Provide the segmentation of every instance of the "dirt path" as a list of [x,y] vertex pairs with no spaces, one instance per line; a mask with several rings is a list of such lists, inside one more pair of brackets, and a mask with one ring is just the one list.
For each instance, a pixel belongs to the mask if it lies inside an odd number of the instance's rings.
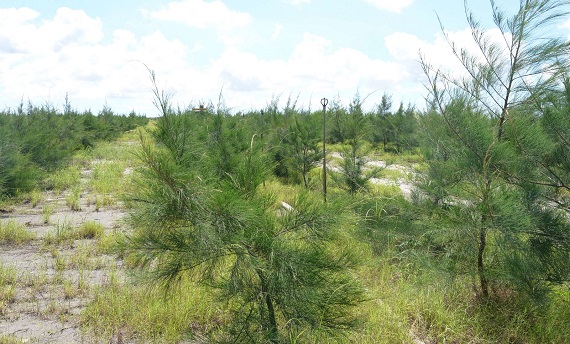
[[[121,262],[101,252],[101,239],[76,237],[72,237],[71,233],[87,222],[99,224],[103,227],[103,237],[124,228],[123,220],[125,213],[119,201],[108,207],[96,206],[88,190],[84,190],[79,199],[80,211],[72,211],[66,201],[69,191],[56,195],[51,191],[43,194],[39,203],[34,208],[30,202],[5,207],[0,214],[0,221],[4,228],[15,223],[23,225],[28,233],[33,233],[35,238],[23,244],[0,244],[0,343],[98,343],[97,338],[88,337],[82,333],[80,325],[82,309],[92,300],[94,288],[107,285],[110,275],[120,273]],[[90,168],[84,168],[81,172],[80,186],[85,189],[91,172]]]

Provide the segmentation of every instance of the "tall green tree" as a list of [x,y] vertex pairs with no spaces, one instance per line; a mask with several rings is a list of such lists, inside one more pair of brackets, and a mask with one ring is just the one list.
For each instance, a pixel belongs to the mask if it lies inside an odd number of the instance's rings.
[[330,107],[327,111],[327,123],[329,123],[327,126],[327,141],[331,143],[342,143],[346,140],[347,136],[348,118],[346,109],[342,105],[340,99],[335,98],[331,102]]
[[367,169],[366,166],[367,161],[366,152],[363,148],[362,142],[369,132],[365,126],[365,119],[362,109],[362,102],[358,93],[357,93],[351,102],[349,109],[345,142],[346,145],[341,153],[342,161],[340,167],[340,171],[332,173],[333,178],[339,187],[345,189],[350,195],[354,195],[359,192],[368,190],[368,181],[379,174],[380,170],[377,168]]
[[[478,51],[472,52],[461,47],[444,33],[451,50],[462,64],[465,73],[463,77],[457,77],[433,66],[423,59],[422,64],[428,78],[432,104],[435,110],[429,117],[436,117],[445,127],[428,136],[432,146],[426,148],[430,163],[431,186],[424,188],[428,194],[436,190],[435,198],[448,209],[461,209],[458,214],[464,214],[462,229],[473,240],[464,244],[467,252],[472,252],[471,260],[479,281],[479,290],[482,296],[489,297],[490,284],[504,283],[537,296],[545,293],[552,282],[559,283],[567,280],[566,262],[569,239],[568,220],[552,209],[540,194],[552,194],[552,191],[566,188],[564,164],[556,166],[543,155],[526,159],[521,156],[542,147],[548,152],[555,150],[552,141],[539,141],[548,135],[549,128],[538,123],[549,118],[545,112],[545,96],[560,87],[562,75],[567,71],[570,46],[566,40],[558,37],[548,37],[549,29],[567,14],[568,2],[551,0],[520,0],[517,12],[511,15],[503,11],[495,1],[491,0],[492,18],[502,37],[494,39],[466,6],[467,19]],[[458,210],[450,210],[456,215]]]
[[[168,288],[176,287],[179,280],[186,277],[208,286],[223,300],[231,301],[232,320],[227,329],[232,341],[240,343],[275,343],[286,342],[310,330],[335,332],[351,328],[358,323],[351,309],[362,299],[364,291],[351,272],[358,262],[348,247],[339,247],[338,242],[351,222],[346,204],[332,201],[324,203],[307,192],[292,198],[290,209],[282,210],[280,201],[263,188],[263,182],[271,172],[270,158],[262,145],[257,144],[253,135],[247,142],[247,149],[236,152],[235,165],[222,176],[204,168],[207,157],[198,157],[194,160],[179,161],[174,147],[143,140],[139,156],[143,164],[132,199],[135,205],[130,220],[135,232],[123,242],[123,249],[132,255],[138,266],[149,272],[152,282]],[[186,130],[173,126],[172,130]]]
[[237,302],[229,332],[235,342],[283,342],[309,329],[333,331],[351,328],[357,322],[349,309],[363,298],[363,290],[349,272],[357,262],[347,249],[333,249],[346,224],[341,205],[334,202],[324,203],[307,194],[300,195],[291,203],[292,211],[279,212],[276,200],[260,188],[268,167],[266,158],[252,146],[252,151],[240,156],[240,166],[227,180],[204,182],[207,178],[177,164],[170,152],[145,145],[140,155],[146,166],[134,197],[137,205],[130,219],[135,231],[126,241],[125,249],[133,254],[138,265],[150,271],[153,281],[167,287],[175,287],[177,281],[186,276],[213,288],[219,297]]
[[304,187],[309,189],[309,184],[308,175],[311,169],[315,167],[322,158],[322,153],[318,145],[321,137],[320,132],[320,128],[310,122],[313,118],[308,115],[296,114],[294,117],[293,122],[289,127],[289,134],[284,138],[283,143],[286,147],[288,154],[291,168],[301,175]]
[[391,130],[391,125],[389,119],[391,115],[392,101],[392,97],[385,93],[382,96],[380,104],[377,105],[376,110],[371,119],[370,141],[376,144],[382,142],[383,149],[386,150],[388,142],[392,140]]

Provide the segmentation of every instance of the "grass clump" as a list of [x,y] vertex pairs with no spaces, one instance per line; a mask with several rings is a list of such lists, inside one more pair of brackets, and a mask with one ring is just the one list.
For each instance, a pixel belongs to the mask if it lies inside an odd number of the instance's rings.
[[81,195],[81,189],[78,187],[74,187],[71,191],[66,197],[66,205],[69,206],[72,211],[80,211],[81,209],[81,205],[80,201]]
[[49,224],[50,222],[51,216],[53,212],[54,208],[52,204],[45,204],[42,209],[42,219],[44,224]]
[[59,244],[65,241],[68,241],[74,239],[73,227],[70,221],[65,220],[63,221],[59,221],[55,226],[54,230],[47,233],[47,234],[44,238],[44,244],[48,245],[55,244]]
[[125,161],[129,161],[134,158],[129,148],[128,142],[138,141],[138,134],[135,132],[131,132],[133,133],[125,134],[119,138],[119,140],[115,142],[99,142],[91,152],[91,158],[101,160],[105,159],[110,160]]
[[48,245],[53,244],[59,244],[65,241],[68,241],[84,239],[99,239],[103,236],[104,230],[104,226],[95,221],[86,221],[78,227],[74,228],[71,222],[63,220],[56,225],[54,230],[44,237],[44,243]]
[[76,230],[75,235],[76,239],[100,239],[104,232],[104,226],[98,222],[94,221],[86,221]]
[[28,203],[30,204],[32,208],[36,208],[39,203],[43,200],[43,193],[39,190],[36,188],[29,192],[25,194],[24,194],[20,197],[16,197],[16,199],[21,199],[24,203]]
[[115,253],[119,241],[124,239],[124,234],[115,230],[111,233],[106,233],[108,234],[102,233],[97,242],[97,252],[101,254],[110,254]]
[[[5,314],[7,306],[12,303],[16,300],[16,290],[15,286],[17,279],[17,271],[14,267],[8,266],[0,265],[0,314]],[[1,341],[0,339],[0,343],[4,343]]]
[[102,208],[115,205],[117,201],[115,196],[122,192],[124,185],[124,173],[126,166],[125,162],[111,161],[99,161],[92,164],[93,171],[88,184],[95,194],[95,210],[98,211]]
[[57,170],[48,177],[46,181],[46,189],[53,189],[58,196],[63,191],[79,185],[81,174],[80,167],[76,165],[71,165],[61,169]]
[[0,244],[4,244],[21,245],[27,243],[32,240],[36,237],[33,233],[28,231],[24,225],[20,223],[15,220],[9,220],[5,222],[0,222]]
[[102,208],[112,206],[116,204],[117,203],[116,199],[111,196],[107,194],[103,195],[97,195],[95,198],[95,210],[98,211]]
[[125,168],[125,164],[120,162],[112,161],[102,161],[93,164],[93,171],[91,177],[90,184],[94,192],[101,194],[115,193],[121,189],[122,179]]
[[21,339],[13,335],[0,335],[0,343],[5,344],[21,344],[28,343],[28,341],[26,340]]
[[177,342],[214,332],[224,319],[219,307],[224,307],[212,299],[208,291],[187,281],[181,281],[184,292],[173,291],[168,295],[156,289],[149,289],[140,285],[123,284],[112,278],[112,284],[94,289],[94,299],[81,314],[81,324],[86,333],[97,333],[98,338],[112,341],[122,337],[124,341],[145,342]]

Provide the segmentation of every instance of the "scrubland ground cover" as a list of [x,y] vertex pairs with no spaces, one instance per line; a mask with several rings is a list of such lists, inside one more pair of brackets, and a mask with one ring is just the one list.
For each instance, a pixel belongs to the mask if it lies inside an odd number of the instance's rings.
[[[402,105],[394,112],[387,94],[372,112],[364,112],[359,94],[347,107],[333,99],[326,113],[299,109],[291,97],[281,109],[276,98],[264,110],[230,114],[222,101],[199,112],[172,108],[169,96],[158,89],[155,74],[150,70],[155,102],[160,116],[146,126],[105,143],[86,134],[82,147],[61,145],[55,155],[37,149],[25,132],[36,125],[22,113],[0,117],[11,128],[18,128],[22,140],[0,140],[0,163],[1,222],[0,229],[0,342],[243,343],[570,343],[570,136],[570,83],[567,77],[569,43],[559,39],[539,40],[535,34],[562,16],[560,1],[523,1],[513,17],[493,6],[493,19],[505,37],[500,43],[488,38],[474,17],[468,16],[474,39],[485,59],[480,60],[459,49],[453,50],[469,73],[461,80],[422,61],[429,82],[431,107],[424,113]],[[54,127],[79,116],[58,117],[32,107],[29,112]],[[87,128],[95,128],[100,120],[90,115],[82,119]],[[324,178],[322,148],[326,144],[328,178]],[[113,114],[108,108],[99,115],[105,121],[113,121]]]
[[[102,145],[76,155],[72,160],[72,167],[63,167],[61,177],[69,179],[61,189],[44,192],[35,206],[24,196],[20,201],[4,203],[2,219],[3,252],[0,279],[3,342],[23,343],[30,340],[40,342],[196,342],[229,341],[233,336],[227,332],[239,318],[243,305],[238,299],[221,297],[218,284],[200,284],[203,271],[184,274],[168,290],[149,282],[153,272],[137,269],[139,261],[131,254],[116,247],[132,230],[124,221],[124,214],[135,206],[136,199],[121,197],[140,181],[130,179],[144,170],[135,154],[140,151],[138,134],[130,133],[130,139]],[[349,198],[352,225],[343,227],[344,233],[332,243],[333,247],[350,247],[351,254],[360,262],[349,272],[360,284],[365,292],[350,312],[358,321],[355,327],[334,335],[318,327],[290,333],[278,340],[288,342],[318,342],[355,343],[515,342],[530,343],[568,341],[570,298],[567,288],[559,287],[554,290],[550,302],[537,304],[505,286],[497,285],[488,299],[481,298],[476,289],[475,275],[469,273],[457,274],[449,265],[453,263],[443,241],[435,240],[441,213],[425,211],[423,203],[415,203],[393,182],[402,178],[412,182],[417,168],[421,171],[421,161],[411,155],[398,156],[398,165],[410,167],[400,173],[384,170],[377,177],[380,183],[368,185],[368,192],[359,192]],[[277,214],[280,201],[295,205],[295,195],[305,192],[304,184],[284,183],[287,179],[271,177],[256,187],[273,196]],[[385,154],[378,148],[366,159],[377,163],[394,160],[393,152]],[[79,189],[81,210],[74,210],[67,202],[67,194]],[[330,182],[329,198],[344,198],[347,192]],[[317,180],[312,191],[320,198],[321,178],[317,168],[311,175]],[[99,176],[105,176],[114,187],[97,186]],[[97,205],[95,200],[98,195],[113,200],[104,205]],[[232,260],[224,260],[215,269],[231,266]],[[288,326],[277,318],[280,332]]]

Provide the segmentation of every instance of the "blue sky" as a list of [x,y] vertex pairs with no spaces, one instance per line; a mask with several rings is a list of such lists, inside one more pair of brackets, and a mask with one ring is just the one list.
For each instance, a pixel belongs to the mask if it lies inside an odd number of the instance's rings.
[[[371,107],[378,103],[383,93],[391,94],[396,107],[399,101],[424,107],[424,77],[417,59],[420,50],[435,64],[455,69],[456,64],[443,40],[436,12],[451,37],[468,45],[469,37],[462,0],[306,0],[228,1],[186,0],[166,1],[150,0],[90,1],[3,0],[0,7],[0,107],[16,108],[22,99],[38,105],[49,103],[60,108],[67,93],[74,109],[99,112],[105,104],[121,114],[132,110],[152,116],[158,114],[152,105],[151,85],[145,68],[141,61],[156,72],[159,87],[172,94],[174,103],[182,107],[217,101],[221,92],[226,105],[235,112],[261,108],[278,96],[283,104],[289,96],[298,98],[298,106],[317,108],[320,97],[337,98],[346,106],[357,92],[363,97],[370,94],[364,105]],[[485,23],[490,23],[490,5],[487,0],[470,0],[468,4]],[[499,1],[507,9],[516,9],[518,0]],[[562,24],[557,30],[561,36],[569,36],[570,26]]]

